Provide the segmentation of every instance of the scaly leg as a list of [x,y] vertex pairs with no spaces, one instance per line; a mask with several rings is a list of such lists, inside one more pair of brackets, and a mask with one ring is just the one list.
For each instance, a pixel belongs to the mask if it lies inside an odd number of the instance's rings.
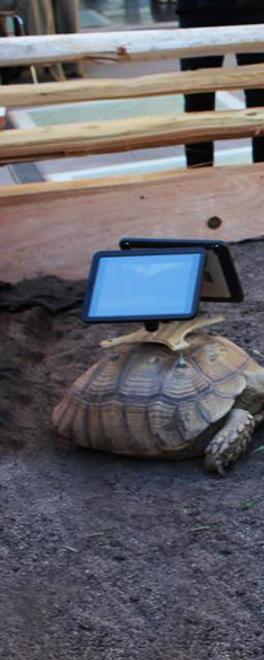
[[253,416],[246,410],[237,408],[233,408],[229,414],[223,427],[213,438],[206,449],[205,456],[205,465],[209,470],[218,472],[223,477],[225,473],[224,468],[230,464],[236,461],[239,457],[246,449],[251,440],[255,425]]

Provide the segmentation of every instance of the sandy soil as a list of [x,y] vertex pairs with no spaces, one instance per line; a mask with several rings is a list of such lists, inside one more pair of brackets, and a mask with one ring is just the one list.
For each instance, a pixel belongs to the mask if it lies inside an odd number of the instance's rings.
[[[48,277],[11,286],[2,283],[0,327],[3,350],[0,359],[1,416],[0,547],[1,583],[0,618],[0,657],[6,660],[188,660],[264,660],[263,509],[264,453],[252,451],[264,443],[264,429],[258,429],[250,452],[231,469],[225,479],[206,473],[201,460],[177,463],[145,462],[98,454],[64,445],[56,438],[50,423],[51,411],[69,383],[100,356],[99,340],[103,337],[124,332],[121,326],[84,327],[79,316],[84,287],[84,282],[67,282]],[[264,365],[263,242],[235,245],[233,251],[246,293],[246,301],[240,306],[215,306],[214,312],[224,311],[227,319],[220,332],[239,343]]]

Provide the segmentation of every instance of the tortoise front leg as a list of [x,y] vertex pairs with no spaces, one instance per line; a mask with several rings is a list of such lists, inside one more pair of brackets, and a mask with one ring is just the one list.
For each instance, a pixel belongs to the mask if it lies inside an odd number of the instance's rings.
[[230,464],[236,461],[239,457],[246,449],[251,440],[255,425],[253,416],[246,410],[237,408],[233,408],[229,414],[225,423],[221,430],[213,437],[206,450],[205,455],[205,465],[209,470],[218,472],[222,477],[225,473],[224,468]]

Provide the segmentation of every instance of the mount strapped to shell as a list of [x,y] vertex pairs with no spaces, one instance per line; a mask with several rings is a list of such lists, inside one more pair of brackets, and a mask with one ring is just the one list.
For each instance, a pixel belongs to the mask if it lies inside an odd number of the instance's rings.
[[224,321],[222,314],[211,318],[201,316],[185,321],[175,321],[168,324],[161,323],[158,329],[151,332],[146,329],[142,328],[132,333],[114,338],[102,340],[100,344],[103,349],[107,349],[129,344],[150,343],[159,344],[163,345],[172,352],[178,352],[181,354],[190,347],[190,343],[187,339],[188,335],[192,335],[201,329]]
[[[185,321],[175,321],[168,324],[161,323],[159,327],[152,332],[145,328],[132,333],[115,338],[101,341],[101,348],[108,349],[126,345],[143,344],[147,343],[163,345],[173,353],[178,353],[178,367],[183,368],[186,366],[185,353],[188,349],[195,333],[201,329],[224,321],[224,317],[220,315],[212,318],[198,317]],[[189,342],[186,338],[190,335],[191,336]]]
[[[219,241],[139,238],[122,238],[119,245],[121,250],[99,252],[94,255],[90,271],[83,312],[83,320],[90,323],[115,322],[142,322],[146,330],[153,337],[159,330],[159,323],[178,322],[183,323],[198,316],[199,300],[210,302],[242,302],[243,293],[230,252],[225,244]],[[161,328],[161,335],[164,336],[164,328]]]

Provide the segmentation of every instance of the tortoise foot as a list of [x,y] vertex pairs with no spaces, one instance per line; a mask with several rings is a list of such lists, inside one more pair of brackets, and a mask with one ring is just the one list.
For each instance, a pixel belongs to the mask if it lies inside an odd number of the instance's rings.
[[254,418],[247,410],[233,408],[229,414],[225,424],[221,430],[217,433],[207,447],[205,454],[205,466],[211,471],[215,471],[224,476],[226,467],[237,460],[241,454],[245,451],[252,438],[254,427]]

